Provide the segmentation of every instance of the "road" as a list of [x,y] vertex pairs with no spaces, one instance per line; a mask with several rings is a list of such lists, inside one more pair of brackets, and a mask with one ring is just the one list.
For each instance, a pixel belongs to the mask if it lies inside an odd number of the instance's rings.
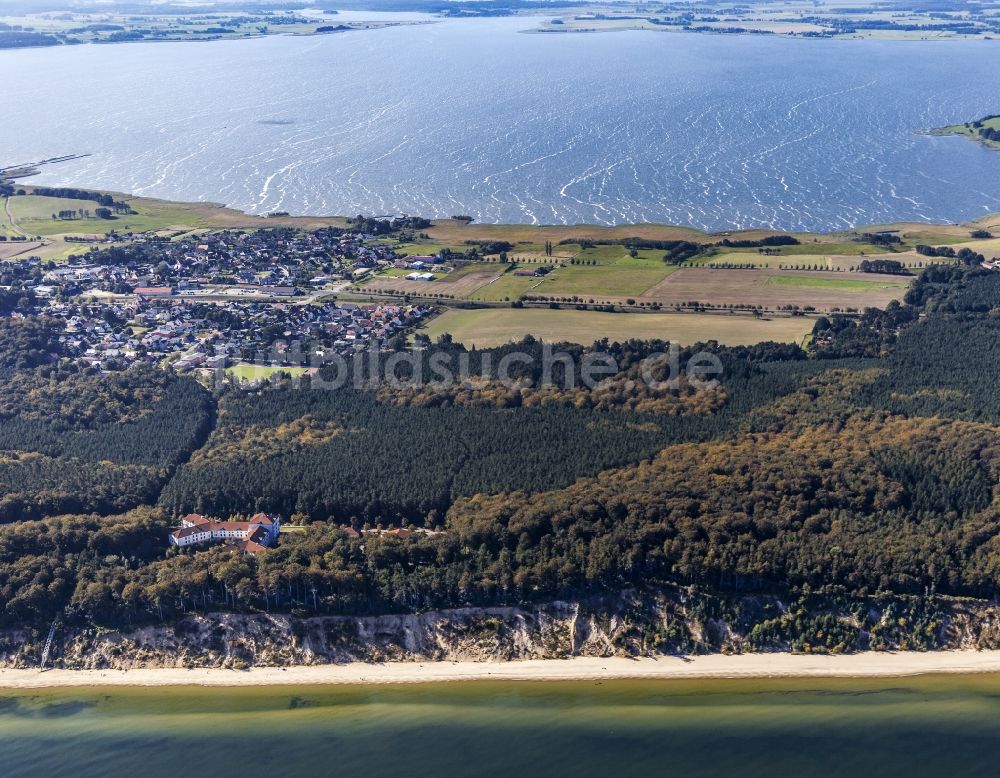
[[12,231],[21,236],[26,236],[18,227],[11,212],[9,204],[9,197],[4,196],[4,210],[9,224]]

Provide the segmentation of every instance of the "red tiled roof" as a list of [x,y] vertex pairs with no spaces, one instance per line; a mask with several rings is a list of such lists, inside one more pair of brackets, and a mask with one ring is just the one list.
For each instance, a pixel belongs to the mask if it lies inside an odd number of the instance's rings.
[[[174,538],[178,540],[203,533],[210,534],[227,532],[242,533],[245,539],[241,542],[248,542],[261,548],[265,547],[262,543],[270,538],[270,528],[275,524],[274,520],[262,513],[256,515],[249,521],[215,521],[204,517],[198,514],[190,514],[181,520],[191,526],[185,526],[171,533]],[[254,549],[244,549],[253,551]]]
[[252,540],[244,540],[224,544],[235,550],[240,550],[249,553],[258,553],[267,549],[266,547]]
[[176,530],[172,534],[174,538],[181,539],[193,535],[203,533],[210,531],[205,525],[198,525],[200,526],[186,527]]
[[162,286],[160,287],[136,287],[134,293],[138,295],[173,295],[173,288],[169,286]]
[[242,521],[227,521],[225,522],[213,522],[212,525],[213,531],[239,531],[248,532],[251,526],[250,522]]

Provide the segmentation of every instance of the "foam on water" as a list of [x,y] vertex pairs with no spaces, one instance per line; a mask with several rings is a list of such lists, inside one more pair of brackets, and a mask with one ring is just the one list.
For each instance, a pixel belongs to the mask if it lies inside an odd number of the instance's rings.
[[673,222],[714,229],[772,226],[789,229],[830,229],[895,220],[960,221],[1000,209],[1000,155],[964,139],[920,136],[914,131],[1000,111],[1000,45],[990,41],[920,42],[798,40],[657,33],[548,36],[518,34],[531,23],[519,19],[471,20],[311,38],[282,37],[201,44],[130,44],[0,52],[0,78],[6,86],[0,121],[0,165],[87,151],[93,156],[46,169],[36,182],[106,188],[180,200],[211,200],[254,212],[468,214],[487,222],[570,223]]

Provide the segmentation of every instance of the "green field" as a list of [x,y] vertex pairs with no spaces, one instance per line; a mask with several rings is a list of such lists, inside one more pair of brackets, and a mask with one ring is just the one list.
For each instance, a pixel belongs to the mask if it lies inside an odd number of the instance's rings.
[[615,263],[630,258],[627,249],[621,245],[600,245],[584,249],[576,244],[571,244],[559,247],[564,250],[575,249],[575,256],[584,259],[593,259],[601,262],[607,264]]
[[776,247],[772,250],[780,253],[765,254],[751,248],[720,247],[715,249],[711,256],[695,258],[689,264],[693,265],[752,264],[759,267],[823,266],[828,267],[833,259],[833,265],[839,268],[847,264],[856,264],[862,256],[883,255],[887,253],[885,248],[866,243],[847,242],[804,242],[798,245]]
[[5,207],[6,197],[2,200],[0,200],[0,235],[7,236],[7,237],[20,235],[20,232],[11,222],[7,212],[7,207]]
[[[931,130],[931,134],[936,135],[959,135],[976,141],[993,148],[1000,149],[1000,142],[983,138],[978,133],[979,127],[974,127],[972,122],[968,122],[963,124],[951,125]],[[977,122],[981,127],[1000,131],[1000,116],[992,116],[986,119],[982,119]]]
[[935,246],[950,245],[955,246],[971,241],[971,236],[968,232],[964,232],[954,234],[930,232],[928,231],[919,233],[914,236],[906,235],[906,243],[913,246],[920,244]]
[[663,250],[643,249],[637,251],[637,257],[631,256],[627,247],[619,244],[609,245],[598,245],[587,248],[583,248],[579,243],[553,245],[553,260],[576,259],[589,263],[593,262],[602,265],[645,267],[655,264],[662,264]]
[[298,367],[276,367],[263,365],[245,364],[237,364],[225,369],[226,376],[233,376],[241,381],[255,381],[266,380],[278,373],[284,373],[295,376],[304,374],[308,368]]
[[[11,211],[17,224],[27,233],[44,236],[79,233],[86,234],[105,234],[112,230],[119,232],[142,232],[169,229],[192,229],[212,226],[210,221],[199,214],[195,208],[156,201],[124,199],[131,203],[136,214],[118,215],[111,219],[100,219],[93,215],[99,206],[96,201],[28,195],[10,198]],[[71,220],[52,219],[52,214],[64,210],[82,210],[91,212],[91,217]]]
[[[727,265],[752,265],[758,267],[778,267],[782,265],[790,265],[802,261],[780,256],[767,256],[748,249],[738,251],[726,251],[707,256],[700,257],[689,261],[686,265],[695,267],[702,266]],[[813,261],[818,262],[822,259],[817,256]]]
[[452,271],[442,274],[444,278],[451,282],[457,281],[457,280],[473,274],[494,273],[498,274],[502,272],[506,266],[499,263],[487,262],[464,262],[451,265]]
[[[513,269],[499,279],[476,290],[467,299],[486,302],[499,302],[516,300],[529,291],[539,294],[553,296],[638,296],[660,282],[677,268],[664,264],[661,251],[641,251],[637,257],[630,256],[623,246],[599,246],[581,251],[574,243],[557,248],[561,250],[571,250],[580,257],[579,263],[565,262],[559,265],[545,277],[527,277],[513,275]],[[537,267],[539,263],[521,263],[520,266],[530,268]]]
[[759,254],[751,250],[744,250],[738,252],[724,253],[691,261],[687,266],[721,266],[748,265],[758,268],[793,269],[810,270],[814,269],[835,270],[852,270],[861,259],[856,255],[800,254],[787,256]]
[[493,262],[463,262],[448,266],[436,266],[433,271],[426,269],[418,272],[431,272],[434,277],[433,281],[419,280],[407,280],[406,276],[418,271],[399,268],[389,268],[374,276],[362,279],[352,288],[360,292],[384,293],[388,291],[393,292],[411,294],[418,297],[423,295],[446,294],[458,299],[466,299],[483,285],[499,277],[508,266]]
[[[32,250],[31,254],[45,260],[65,260],[68,256],[87,251],[90,244],[65,242],[63,235],[103,235],[112,230],[122,233],[154,232],[176,234],[228,228],[248,228],[278,226],[294,226],[309,230],[330,225],[341,226],[346,221],[338,217],[300,217],[268,218],[251,216],[210,203],[180,203],[114,194],[116,200],[127,202],[136,214],[117,215],[111,219],[98,219],[95,214],[99,204],[94,200],[33,195],[31,187],[27,187],[29,194],[10,197],[8,203],[13,222],[9,220],[6,209],[0,208],[0,234],[23,234],[45,238],[45,245]],[[52,214],[64,210],[90,212],[90,218],[52,219]]]
[[898,283],[892,282],[832,278],[820,278],[813,276],[784,276],[778,275],[771,277],[768,281],[769,285],[825,289],[833,289],[864,292],[884,289],[890,287],[906,288],[913,279],[909,277],[902,277]]
[[[851,241],[841,242],[805,242],[795,245],[775,247],[781,255],[796,257],[806,256],[841,255],[851,255],[856,256],[866,254],[876,254],[884,252],[885,248],[866,243]],[[724,247],[719,249],[720,253],[725,253],[731,249]],[[735,249],[735,251],[746,251],[746,249]]]
[[484,302],[497,302],[514,301],[541,282],[542,278],[515,276],[512,272],[508,272],[495,281],[485,284],[477,289],[468,296],[469,300]]
[[571,342],[588,345],[602,338],[623,341],[631,338],[672,340],[684,344],[713,340],[729,345],[749,345],[764,341],[800,342],[812,329],[813,321],[805,317],[760,319],[750,317],[701,314],[677,314],[611,313],[569,310],[504,308],[468,310],[449,309],[429,322],[424,332],[433,340],[447,332],[456,340],[468,346],[491,347],[518,340],[529,334],[549,342]]
[[88,200],[28,195],[30,196],[15,196],[10,198],[10,208],[17,221],[39,220],[52,221],[51,215],[61,210],[81,210],[90,211],[92,215],[96,208],[100,207],[98,203]]
[[1000,258],[1000,237],[990,239],[971,241],[953,246],[958,250],[962,248],[969,248],[974,251],[982,254],[988,259]]
[[441,250],[446,248],[452,251],[461,253],[465,251],[470,247],[459,244],[450,244],[438,242],[428,241],[400,243],[390,240],[380,241],[385,244],[393,247],[395,251],[401,255],[406,256],[416,255],[421,256],[432,256],[438,254]]
[[[102,234],[108,231],[113,221],[98,218],[93,214],[100,204],[87,200],[38,196],[16,196],[9,199],[9,208],[17,227],[29,235],[47,236],[74,233],[86,233]],[[59,219],[52,219],[52,215],[64,210],[91,212],[89,218]]]
[[389,268],[374,276],[364,280],[371,281],[380,278],[405,278],[406,276],[416,272],[432,272],[436,280],[446,277],[448,274],[434,271],[429,269],[425,269],[418,271],[405,268]]
[[617,296],[640,295],[661,281],[675,269],[660,261],[654,264],[647,262],[636,265],[619,264],[590,266],[584,265],[568,265],[560,267],[545,277],[543,282],[533,291],[546,295],[613,295]]

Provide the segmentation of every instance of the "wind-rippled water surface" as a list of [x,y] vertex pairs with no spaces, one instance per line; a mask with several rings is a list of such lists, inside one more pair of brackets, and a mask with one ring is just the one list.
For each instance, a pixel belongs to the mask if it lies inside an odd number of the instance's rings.
[[581,35],[520,34],[532,23],[523,19],[451,20],[435,24],[304,38],[280,37],[228,42],[98,45],[0,52],[0,165],[75,153],[93,153],[84,159],[47,168],[33,181],[114,189],[173,199],[214,201],[255,212],[469,215],[487,222],[577,223],[670,222],[715,229],[761,226],[825,230],[893,220],[961,221],[1000,209],[1000,154],[961,138],[923,137],[914,131],[1000,112],[1000,41],[915,42],[806,40],[645,32]]

